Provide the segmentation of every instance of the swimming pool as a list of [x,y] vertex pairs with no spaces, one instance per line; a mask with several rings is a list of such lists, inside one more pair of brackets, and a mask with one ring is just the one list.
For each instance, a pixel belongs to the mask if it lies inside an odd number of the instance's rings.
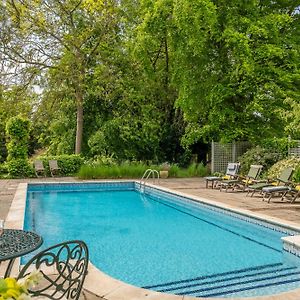
[[168,293],[207,297],[237,297],[273,294],[300,287],[300,265],[298,259],[282,251],[281,237],[300,233],[290,229],[273,225],[215,207],[195,202],[187,198],[181,197],[153,188],[146,188],[142,194],[139,190],[139,185],[133,182],[125,183],[28,185],[25,221],[25,229],[36,231],[44,237],[44,247],[68,239],[82,239],[88,243],[92,263],[106,273],[116,278],[134,285]]

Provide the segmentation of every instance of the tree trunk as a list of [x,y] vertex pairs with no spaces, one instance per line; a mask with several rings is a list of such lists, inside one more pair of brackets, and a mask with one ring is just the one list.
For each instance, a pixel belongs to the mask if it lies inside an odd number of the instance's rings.
[[83,133],[83,97],[81,92],[79,91],[76,92],[77,108],[77,116],[76,137],[75,150],[75,154],[80,154],[81,152],[82,141]]

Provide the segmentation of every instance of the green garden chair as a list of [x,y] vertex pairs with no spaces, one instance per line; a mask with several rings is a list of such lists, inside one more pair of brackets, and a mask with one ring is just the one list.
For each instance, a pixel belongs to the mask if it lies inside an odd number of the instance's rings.
[[248,186],[247,193],[247,197],[251,192],[251,197],[257,192],[262,192],[263,187],[282,186],[288,185],[291,183],[290,181],[292,177],[294,170],[293,168],[285,168],[281,173],[279,177],[272,181],[266,180],[268,181],[258,183],[251,185]]
[[233,190],[237,189],[237,188],[242,190],[243,192],[247,186],[256,182],[258,182],[258,178],[262,170],[263,166],[261,165],[251,165],[248,174],[245,176],[240,176],[236,179],[232,180],[223,180],[220,184],[220,190],[221,192],[223,188],[227,192],[230,187]]

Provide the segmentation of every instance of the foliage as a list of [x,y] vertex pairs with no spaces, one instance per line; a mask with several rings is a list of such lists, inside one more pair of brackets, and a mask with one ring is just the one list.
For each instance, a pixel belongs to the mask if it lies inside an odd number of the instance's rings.
[[[129,178],[140,179],[146,170],[150,168],[158,171],[162,169],[160,165],[149,165],[142,163],[136,163],[124,162],[120,164],[106,165],[98,164],[89,164],[83,165],[77,175],[81,179],[93,179],[116,178]],[[189,177],[204,176],[208,174],[207,168],[202,164],[193,164],[185,169],[181,169],[177,164],[171,164],[169,170],[169,177]]]
[[6,277],[8,278],[0,279],[0,300],[26,300],[31,299],[31,297],[28,291],[28,289],[30,289],[34,288],[37,283],[41,281],[42,277],[42,274],[38,271],[34,271],[30,273],[30,274],[23,278],[18,280],[18,281],[14,278]]
[[49,162],[49,160],[57,160],[58,165],[60,169],[59,174],[63,176],[76,174],[79,170],[81,166],[84,162],[84,159],[79,155],[60,155],[56,156],[43,156],[39,158],[43,161],[43,164],[48,175],[50,175]]
[[279,176],[283,170],[290,167],[295,169],[296,172],[294,174],[294,179],[296,182],[300,182],[299,174],[300,164],[300,158],[298,157],[291,157],[279,161],[272,166],[267,173],[269,178],[275,178]]
[[240,170],[241,174],[247,174],[250,168],[250,165],[262,165],[263,167],[263,172],[267,171],[272,165],[281,159],[282,159],[282,155],[279,153],[274,152],[270,152],[270,149],[263,148],[259,146],[257,146],[252,148],[247,151],[240,157],[239,156],[239,161],[241,165]]
[[79,172],[77,176],[81,179],[92,179],[113,178],[141,178],[146,170],[150,167],[142,163],[137,163],[131,164],[126,162],[119,165],[85,165],[81,167]]
[[[300,55],[300,18],[298,1],[180,0],[105,1],[101,0],[61,1],[23,0],[25,1],[0,1],[0,44],[1,70],[0,97],[0,162],[6,158],[4,130],[8,118],[21,112],[32,120],[33,126],[30,144],[32,149],[45,148],[49,155],[73,154],[81,152],[89,159],[100,157],[113,157],[116,161],[131,160],[151,160],[158,164],[164,161],[188,166],[194,145],[215,140],[228,141],[246,139],[281,153],[286,152],[286,142],[279,140],[289,133],[294,140],[300,137],[299,121],[300,77],[299,69]],[[275,136],[278,140],[263,143],[259,141]]]
[[31,167],[28,161],[28,154],[29,132],[29,120],[19,116],[10,118],[7,122],[6,127],[7,140],[8,138],[7,149],[8,153],[7,160],[7,169],[10,177],[24,177],[31,176],[33,172]]
[[260,142],[261,147],[267,149],[271,152],[274,152],[279,153],[284,157],[285,157],[289,154],[288,153],[289,148],[293,147],[298,144],[297,143],[295,140],[289,140],[289,138],[288,137],[282,138],[277,138],[275,137],[271,138],[265,139]]
[[296,183],[300,183],[300,161],[299,163],[295,168],[295,169],[294,173],[293,178]]
[[297,6],[293,2],[275,4],[269,1],[195,1],[177,1],[175,6],[180,4],[183,8],[178,10],[178,16],[175,8],[173,17],[175,30],[174,41],[176,45],[174,77],[179,91],[179,96],[176,103],[184,112],[184,116],[187,123],[186,134],[183,140],[184,145],[190,145],[202,138],[208,141],[212,139],[225,141],[244,140],[259,141],[262,137],[283,136],[286,123],[283,113],[289,111],[289,104],[284,101],[289,97],[293,103],[298,101],[300,92],[299,77],[299,25],[299,15],[294,13]]
[[4,162],[3,164],[0,164],[0,174],[7,174],[8,172],[7,166]]
[[10,87],[10,89],[5,89],[0,86],[0,161],[5,161],[7,154],[6,144],[5,129],[7,121],[12,117],[20,114],[24,117],[29,118],[31,114],[32,106],[36,99],[35,95],[27,88],[22,88],[21,86],[17,85]]
[[27,159],[14,159],[7,162],[6,163],[6,167],[8,171],[9,177],[16,178],[22,178],[31,177],[35,176],[34,170],[32,166]]
[[6,125],[6,134],[9,141],[7,145],[8,155],[7,159],[8,161],[16,159],[26,159],[28,156],[28,151],[29,129],[29,120],[21,117],[17,116],[9,119]]
[[[11,72],[4,74],[9,78],[13,70],[13,75],[28,84],[35,79],[41,81],[46,79],[49,86],[58,88],[61,97],[73,102],[76,113],[76,144],[75,151],[78,155],[81,151],[83,128],[83,108],[86,92],[86,84],[90,76],[95,73],[94,68],[98,60],[103,64],[109,48],[113,46],[119,30],[116,14],[117,8],[115,1],[105,1],[99,0],[78,2],[71,0],[64,1],[54,0],[48,3],[37,0],[25,0],[17,3],[5,2],[0,7],[4,16],[0,19],[1,23],[0,50],[1,55],[6,61],[6,65]],[[18,68],[14,67],[18,63]]]

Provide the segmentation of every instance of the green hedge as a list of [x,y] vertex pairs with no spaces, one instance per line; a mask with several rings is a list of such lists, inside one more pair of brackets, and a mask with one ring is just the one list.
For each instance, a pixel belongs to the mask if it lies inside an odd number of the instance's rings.
[[46,171],[47,175],[50,175],[49,162],[49,160],[57,160],[60,170],[59,175],[63,176],[67,176],[76,174],[77,173],[84,162],[84,159],[79,155],[60,155],[58,156],[44,156],[37,158],[42,160]]
[[92,165],[94,164],[88,165],[83,165],[80,169],[77,176],[81,179],[103,179],[110,178],[108,179],[119,178],[141,178],[146,170],[151,168],[145,164],[140,163],[136,164],[124,163],[119,165]]
[[12,178],[22,178],[31,177],[35,176],[34,168],[33,167],[29,162],[27,159],[15,159],[7,162],[5,167],[9,174],[9,177]]

